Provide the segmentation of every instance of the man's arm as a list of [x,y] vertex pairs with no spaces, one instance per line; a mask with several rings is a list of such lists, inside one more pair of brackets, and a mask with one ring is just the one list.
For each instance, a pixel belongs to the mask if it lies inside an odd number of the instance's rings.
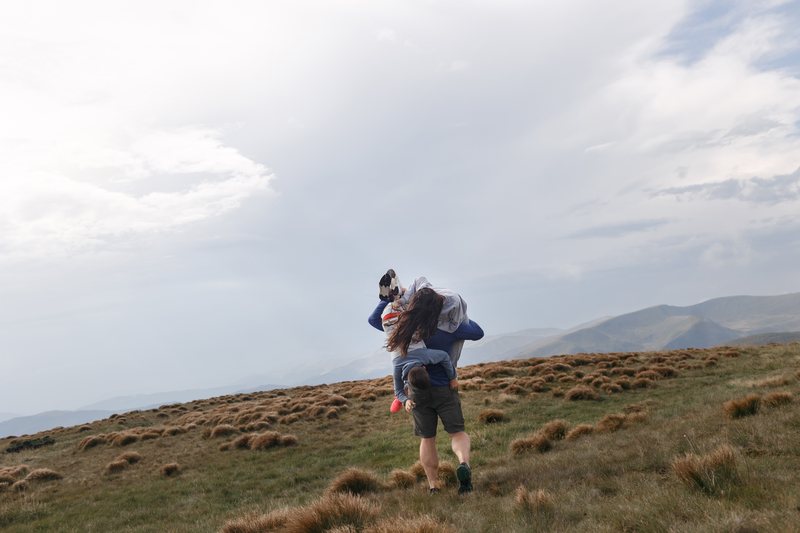
[[424,365],[433,364],[441,364],[444,369],[448,379],[452,380],[457,378],[457,371],[451,361],[448,353],[441,350],[425,349],[424,353],[427,360],[427,362],[423,362]]
[[368,320],[369,324],[379,331],[383,332],[382,322],[382,318],[381,316],[384,309],[389,302],[387,301],[380,301],[378,305],[375,309],[370,316]]

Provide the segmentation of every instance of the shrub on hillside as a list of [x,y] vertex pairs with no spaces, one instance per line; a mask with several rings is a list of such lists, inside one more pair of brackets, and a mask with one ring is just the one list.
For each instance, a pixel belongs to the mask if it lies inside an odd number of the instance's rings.
[[4,451],[7,453],[18,453],[25,450],[34,450],[46,446],[55,444],[55,440],[47,434],[46,436],[37,438],[27,439],[21,439],[14,442]]
[[251,440],[256,436],[251,434],[246,434],[238,437],[232,442],[232,447],[239,449],[250,449]]
[[458,485],[459,483],[457,476],[456,469],[450,462],[444,461],[440,461],[438,465],[438,478],[441,484],[445,486],[452,487]]
[[727,445],[723,445],[710,454],[704,455],[687,454],[683,457],[675,458],[672,462],[671,467],[677,478],[686,485],[710,493],[714,493],[724,488],[737,480],[736,460],[733,448]]
[[245,516],[225,523],[218,533],[259,533],[281,529],[285,524],[289,516],[289,509],[285,508],[277,510],[265,515],[256,513]]
[[89,431],[92,429],[91,426],[87,425],[84,425],[79,427],[78,426],[77,431],[78,433],[82,432]]
[[646,378],[641,377],[634,380],[631,384],[631,388],[656,388],[657,384],[653,380]]
[[368,525],[373,523],[380,514],[380,505],[373,504],[361,497],[346,493],[344,494],[330,494],[318,501],[308,506],[292,510],[284,526],[284,531],[293,533],[308,532],[324,532],[336,530],[343,532],[348,531],[364,531]]
[[723,404],[723,408],[727,416],[734,419],[756,414],[760,408],[761,400],[760,396],[752,394],[742,398],[733,399]]
[[332,494],[345,493],[350,493],[356,495],[382,491],[386,487],[374,473],[355,467],[351,467],[334,479],[327,491]]
[[280,419],[279,423],[282,424],[289,425],[293,423],[297,422],[301,419],[300,418],[297,414],[290,414]]
[[262,434],[254,436],[250,441],[249,445],[252,450],[262,450],[274,447],[279,445],[280,434],[274,431],[268,431]]
[[510,449],[514,454],[519,455],[533,451],[544,453],[552,448],[552,444],[550,440],[543,432],[539,431],[530,436],[517,439],[511,442]]
[[92,436],[86,437],[79,442],[77,449],[80,451],[84,451],[94,447],[102,444],[106,444],[106,438],[102,435],[96,435]]
[[565,399],[569,401],[590,400],[597,400],[597,393],[592,389],[583,385],[579,385],[574,387],[567,392]]
[[504,421],[505,417],[505,412],[499,409],[486,409],[478,414],[477,418],[480,423],[487,424],[500,422]]
[[298,438],[294,435],[288,434],[280,437],[279,442],[280,446],[285,447],[291,447],[296,445]]
[[402,516],[386,518],[380,522],[365,529],[365,533],[456,533],[456,529],[452,525],[438,521],[430,515],[420,515],[422,516],[408,517]]
[[42,469],[36,469],[30,472],[26,478],[25,477],[26,481],[34,483],[39,482],[59,480],[63,478],[61,474],[53,470],[44,468]]

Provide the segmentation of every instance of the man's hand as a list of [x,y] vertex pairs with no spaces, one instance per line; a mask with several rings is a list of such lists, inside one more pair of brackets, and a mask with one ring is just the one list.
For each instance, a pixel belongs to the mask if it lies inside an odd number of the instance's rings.
[[458,388],[458,379],[456,378],[450,380],[450,389],[453,390],[457,390]]
[[411,399],[407,399],[405,403],[405,407],[406,411],[410,413],[415,405],[416,405]]

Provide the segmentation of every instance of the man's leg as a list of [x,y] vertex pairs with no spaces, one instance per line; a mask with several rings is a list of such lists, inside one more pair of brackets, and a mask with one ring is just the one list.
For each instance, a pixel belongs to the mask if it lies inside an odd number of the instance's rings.
[[420,449],[420,461],[428,479],[430,488],[438,488],[438,454],[436,448],[435,436],[432,438],[421,438]]
[[471,442],[467,433],[463,431],[451,435],[450,433],[452,451],[454,452],[458,459],[459,463],[465,463],[469,466]]

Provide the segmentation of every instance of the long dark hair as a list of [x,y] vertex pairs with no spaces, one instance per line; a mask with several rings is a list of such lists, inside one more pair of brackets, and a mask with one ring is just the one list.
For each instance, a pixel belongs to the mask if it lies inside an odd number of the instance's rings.
[[421,288],[413,295],[406,310],[401,313],[394,329],[388,338],[386,348],[391,352],[400,349],[401,355],[406,357],[409,345],[413,342],[424,341],[430,338],[436,333],[438,326],[438,321],[445,299],[430,288]]

